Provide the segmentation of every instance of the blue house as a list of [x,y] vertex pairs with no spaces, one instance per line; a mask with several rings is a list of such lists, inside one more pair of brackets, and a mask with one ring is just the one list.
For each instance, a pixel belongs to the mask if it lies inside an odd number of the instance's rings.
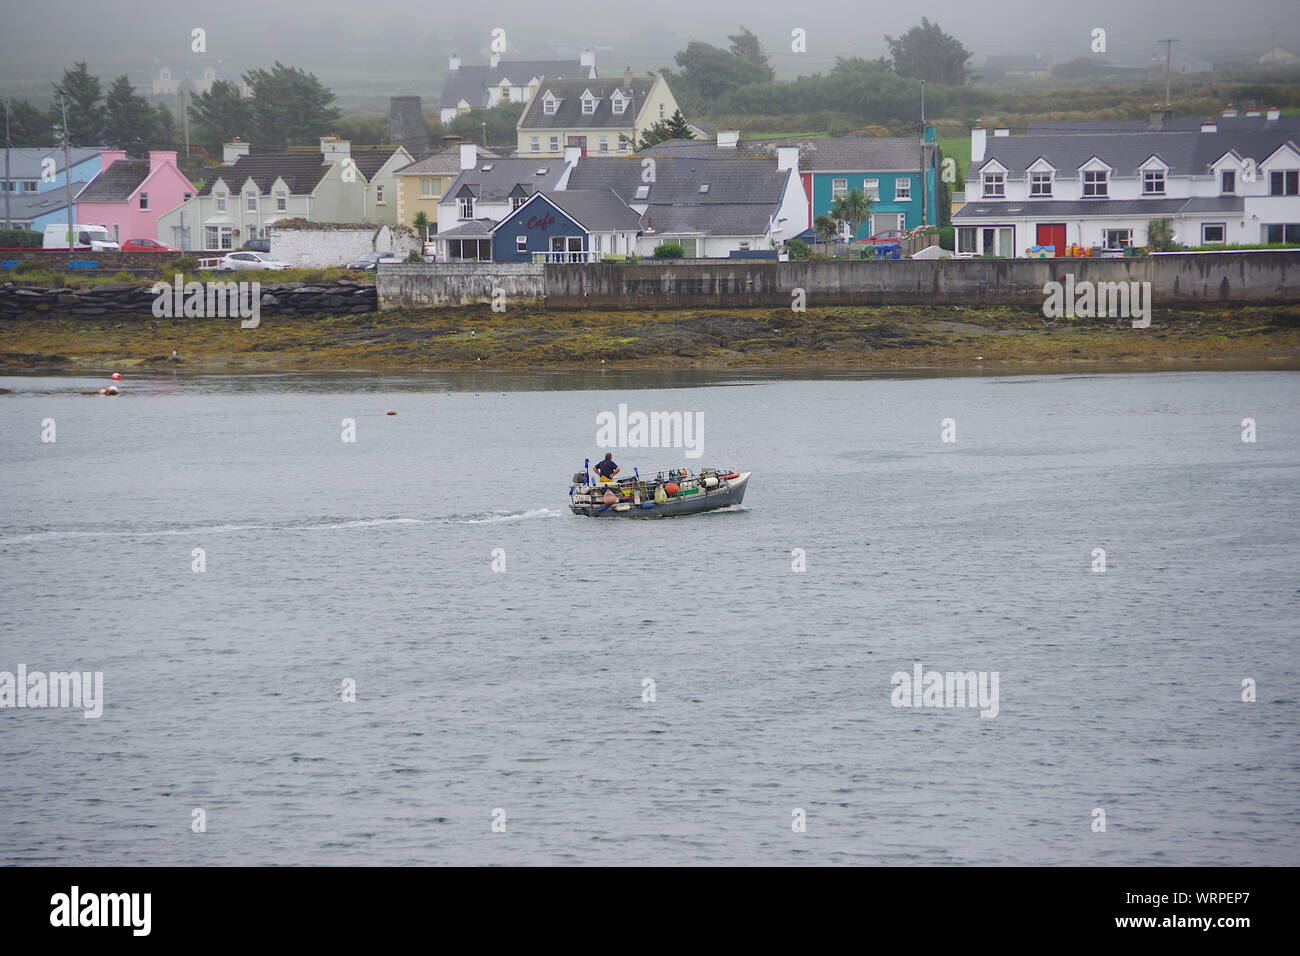
[[[0,226],[3,226],[3,199],[6,192],[10,200],[10,219],[14,226],[42,230],[46,224],[67,222],[65,183],[69,180],[62,148],[50,147],[8,149],[9,176],[5,179],[3,153],[0,153]],[[73,198],[103,168],[100,147],[74,147],[69,150]],[[74,222],[76,205],[74,200],[73,211]]]

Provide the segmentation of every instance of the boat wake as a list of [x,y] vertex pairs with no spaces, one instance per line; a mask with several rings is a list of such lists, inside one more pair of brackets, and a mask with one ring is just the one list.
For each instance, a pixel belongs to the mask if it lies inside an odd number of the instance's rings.
[[540,508],[523,511],[509,512],[493,512],[467,516],[463,517],[458,523],[473,524],[510,522],[540,518],[561,517],[563,512],[546,508]]

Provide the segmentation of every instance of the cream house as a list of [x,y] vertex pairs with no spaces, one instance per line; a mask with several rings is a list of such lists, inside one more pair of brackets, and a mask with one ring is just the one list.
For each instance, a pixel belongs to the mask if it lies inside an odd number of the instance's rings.
[[620,77],[612,79],[544,79],[517,123],[517,156],[564,157],[565,147],[578,147],[587,155],[628,155],[633,151],[628,141],[637,139],[650,127],[662,120],[669,120],[679,107],[663,76],[634,77],[629,69]]
[[454,143],[396,171],[397,222],[412,227],[417,213],[424,212],[429,222],[429,233],[437,232],[439,217],[439,205],[448,187],[463,170],[475,168],[479,159],[500,159],[497,154],[467,142]]

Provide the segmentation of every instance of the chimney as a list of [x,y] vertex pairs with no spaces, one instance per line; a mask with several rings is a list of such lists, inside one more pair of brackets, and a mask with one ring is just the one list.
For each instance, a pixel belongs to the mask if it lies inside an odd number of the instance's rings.
[[982,123],[977,122],[971,133],[971,158],[972,162],[980,162],[984,160],[986,148],[987,131],[983,128]]
[[156,151],[150,150],[148,154],[151,174],[164,165],[170,165],[175,167],[177,162],[177,153],[174,151]]
[[1158,106],[1154,106],[1149,113],[1148,128],[1153,129],[1162,129],[1167,113],[1163,107]]
[[794,170],[797,176],[799,167],[799,147],[795,146],[777,147],[777,167],[778,171],[789,169]]
[[240,157],[249,155],[251,144],[240,141],[237,137],[230,142],[223,144],[223,165],[232,165],[236,163]]
[[500,61],[500,53],[493,52],[490,57],[490,63],[489,61],[490,68],[496,68]]
[[582,68],[591,71],[595,71],[595,59],[594,52],[588,48],[584,48],[580,53],[579,63]]
[[350,141],[341,139],[336,135],[330,134],[320,138],[320,150],[324,156],[325,163],[329,164],[350,156]]
[[460,170],[473,170],[477,164],[477,146],[472,142],[464,142],[460,144]]
[[737,146],[741,133],[737,130],[718,130],[716,140],[717,148],[720,150],[727,149],[734,150]]
[[[115,161],[126,161],[126,152],[122,150],[100,150],[101,164],[101,170],[107,170]],[[59,159],[60,163],[62,159],[60,155]]]
[[461,143],[462,137],[457,134],[444,134],[441,138],[441,144],[444,149]]
[[630,66],[626,66],[623,76],[623,83],[626,88],[630,88],[634,79]]
[[1200,123],[1200,133],[1216,133],[1218,130],[1217,124],[1214,118],[1208,118]]
[[458,55],[452,54],[449,59],[449,71],[458,71],[461,65],[461,60]]
[[1271,107],[1267,109],[1266,118],[1268,122],[1273,122],[1280,119],[1280,108],[1276,107]]
[[582,148],[578,146],[566,146],[564,148],[564,160],[567,165],[572,165],[576,166],[580,159],[582,154]]
[[994,129],[994,138],[1002,138],[1009,137],[1010,133],[1009,129],[1003,124],[998,124],[1000,125]]

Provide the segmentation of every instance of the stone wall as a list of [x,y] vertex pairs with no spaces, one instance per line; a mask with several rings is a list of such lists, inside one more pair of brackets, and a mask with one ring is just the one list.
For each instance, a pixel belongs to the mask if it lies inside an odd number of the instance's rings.
[[91,261],[98,263],[96,271],[111,273],[124,270],[133,271],[157,270],[167,263],[172,262],[181,257],[182,253],[166,252],[104,252],[32,249],[0,250],[0,268],[7,269],[14,268],[11,264],[21,261],[34,261],[44,270],[62,271],[67,269],[69,260],[82,262]]
[[365,225],[354,228],[270,228],[271,255],[295,268],[323,268],[344,266],[360,256],[372,252],[391,252],[404,258],[411,250],[422,251],[418,237],[395,231],[389,226]]
[[[60,288],[33,288],[4,283],[0,288],[0,316],[7,317],[46,314],[62,314],[80,316],[115,315],[153,315],[153,307],[158,298],[150,284],[108,284],[77,291]],[[295,282],[269,283],[256,278],[243,279],[248,273],[229,273],[229,281],[260,281],[260,311],[263,316],[359,313],[377,311],[376,286],[351,280],[315,285]]]
[[399,264],[381,266],[378,272],[377,285],[381,308],[388,309],[411,307],[440,307],[492,303],[494,290],[501,289],[509,303],[539,306],[545,304],[546,266],[530,263],[449,263],[445,264]]

